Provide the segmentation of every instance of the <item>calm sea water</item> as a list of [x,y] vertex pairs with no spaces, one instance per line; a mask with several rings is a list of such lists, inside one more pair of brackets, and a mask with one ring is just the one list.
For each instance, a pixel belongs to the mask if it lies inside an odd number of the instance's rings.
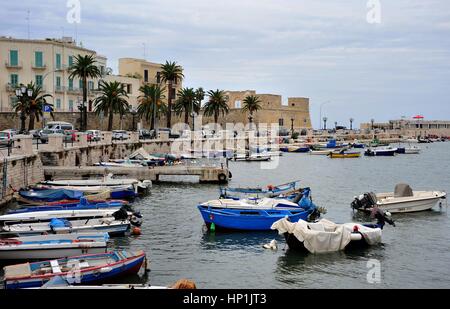
[[[218,186],[176,182],[154,185],[151,196],[138,200],[133,206],[144,214],[143,235],[136,237],[114,238],[112,245],[118,248],[146,250],[150,261],[151,272],[144,276],[128,278],[128,282],[148,282],[154,285],[168,285],[183,277],[194,280],[200,288],[425,288],[450,287],[450,226],[445,204],[442,209],[413,214],[395,216],[397,227],[386,226],[383,232],[383,244],[365,250],[349,253],[342,252],[317,255],[306,255],[289,251],[285,245],[284,239],[275,232],[241,233],[210,233],[203,230],[203,222],[196,206],[200,202],[219,197]],[[310,186],[313,191],[313,198],[316,204],[327,208],[326,218],[339,223],[362,220],[367,222],[367,218],[355,217],[349,206],[354,196],[367,191],[384,192],[393,191],[395,184],[402,182],[409,183],[414,189],[450,191],[450,142],[421,145],[423,152],[419,155],[401,155],[391,158],[330,159],[324,156],[312,156],[305,154],[286,154],[280,158],[279,166],[272,170],[260,169],[260,163],[231,162],[230,166],[233,176],[230,186],[249,186],[277,184],[300,179],[303,186]],[[377,259],[381,264],[381,283],[374,285],[367,282],[367,261]],[[279,241],[278,251],[266,250],[261,246],[274,238]]]
[[[317,255],[304,255],[289,251],[285,246],[284,239],[275,232],[251,233],[205,233],[201,217],[196,207],[197,203],[218,197],[218,186],[208,185],[171,183],[154,186],[152,195],[137,202],[135,206],[145,217],[142,236],[114,240],[117,247],[145,250],[149,254],[151,272],[140,280],[156,285],[169,285],[181,278],[191,278],[202,288],[412,288],[450,287],[450,224],[445,204],[441,210],[437,205],[434,210],[420,213],[395,216],[396,227],[386,226],[383,232],[383,244],[365,250],[351,253],[337,253]],[[402,182],[409,183],[414,189],[450,191],[450,142],[421,145],[423,152],[419,155],[401,155],[391,158],[330,159],[324,156],[312,156],[305,154],[287,154],[280,158],[279,166],[273,170],[260,170],[260,163],[236,162],[229,164],[234,177],[229,186],[243,186],[277,184],[300,179],[303,186],[311,186],[316,204],[327,208],[326,219],[341,223],[368,219],[355,217],[349,205],[354,196],[367,191],[384,192],[393,191],[395,184]],[[367,263],[372,258],[381,262],[381,283],[374,285],[367,282]],[[275,238],[279,241],[278,251],[265,250],[262,245]]]

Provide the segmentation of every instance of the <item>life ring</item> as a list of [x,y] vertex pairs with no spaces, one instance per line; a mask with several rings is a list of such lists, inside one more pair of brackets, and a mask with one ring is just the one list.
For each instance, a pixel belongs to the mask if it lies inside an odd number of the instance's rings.
[[222,173],[218,175],[218,178],[219,182],[226,182],[227,178],[225,174],[223,173]]

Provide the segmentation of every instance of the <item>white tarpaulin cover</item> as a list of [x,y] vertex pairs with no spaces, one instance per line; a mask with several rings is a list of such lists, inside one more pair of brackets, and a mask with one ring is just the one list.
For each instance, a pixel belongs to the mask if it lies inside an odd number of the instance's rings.
[[358,226],[358,231],[362,234],[369,245],[372,245],[381,242],[381,228],[372,229],[356,223],[336,224],[324,218],[316,223],[309,223],[300,219],[297,223],[293,223],[284,218],[277,221],[271,226],[271,230],[278,230],[279,234],[283,234],[287,232],[293,234],[299,241],[303,243],[306,249],[312,253],[319,253],[332,252],[342,250],[349,244],[352,239],[352,232],[355,226]]

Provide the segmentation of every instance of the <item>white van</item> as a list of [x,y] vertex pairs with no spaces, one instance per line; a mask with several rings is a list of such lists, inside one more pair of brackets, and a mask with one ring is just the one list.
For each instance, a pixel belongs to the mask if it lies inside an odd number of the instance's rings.
[[74,130],[74,126],[70,123],[66,122],[52,121],[54,122],[48,122],[45,127],[44,129],[53,130]]

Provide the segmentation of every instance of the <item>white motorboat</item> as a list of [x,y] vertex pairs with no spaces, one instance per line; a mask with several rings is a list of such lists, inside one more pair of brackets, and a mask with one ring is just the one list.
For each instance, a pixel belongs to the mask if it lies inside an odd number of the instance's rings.
[[308,222],[301,220],[297,222],[290,222],[288,219],[284,218],[275,222],[271,227],[272,230],[277,230],[280,235],[284,235],[286,242],[290,249],[313,253],[320,253],[333,252],[353,248],[362,248],[380,243],[382,234],[381,228],[368,226],[356,223],[336,224],[328,220],[324,219],[314,223]]
[[267,161],[271,160],[271,156],[270,155],[262,154],[256,154],[256,153],[248,156],[246,155],[236,155],[233,157],[234,161],[244,161],[251,162],[256,161],[254,162],[263,161]]
[[9,260],[50,259],[87,254],[103,253],[107,251],[107,241],[110,239],[107,233],[75,233],[71,234],[43,235],[0,239],[0,260]]
[[391,213],[402,213],[415,212],[429,210],[446,198],[446,192],[440,191],[413,191],[409,185],[405,184],[398,184],[395,188],[395,192],[374,194],[373,192],[363,194],[355,198],[351,205],[353,209],[365,211],[370,211],[373,207],[377,207],[385,211],[389,211]]
[[105,218],[97,218],[85,220],[76,220],[70,221],[63,219],[53,219],[49,222],[25,223],[6,225],[2,226],[2,234],[9,234],[21,236],[34,235],[41,235],[47,233],[60,234],[69,233],[92,232],[103,232],[108,233],[111,235],[122,235],[130,230],[130,220],[117,220],[113,217],[109,217]]
[[99,187],[114,187],[128,185],[150,187],[152,182],[149,180],[140,181],[136,179],[130,179],[132,178],[127,179],[113,178],[113,174],[110,173],[104,177],[99,179],[75,180],[67,180],[45,181],[40,184],[46,185],[64,187],[68,186],[85,187],[92,187],[90,186]]
[[204,206],[212,208],[243,209],[249,210],[256,209],[260,210],[283,209],[291,209],[295,210],[302,209],[298,203],[293,202],[286,199],[276,198],[269,198],[265,197],[263,198],[250,198],[235,200],[237,199],[225,199],[211,200],[200,204],[200,206]]
[[406,147],[405,150],[405,154],[419,154],[421,152],[421,148],[420,148],[416,146],[411,146],[413,147]]

